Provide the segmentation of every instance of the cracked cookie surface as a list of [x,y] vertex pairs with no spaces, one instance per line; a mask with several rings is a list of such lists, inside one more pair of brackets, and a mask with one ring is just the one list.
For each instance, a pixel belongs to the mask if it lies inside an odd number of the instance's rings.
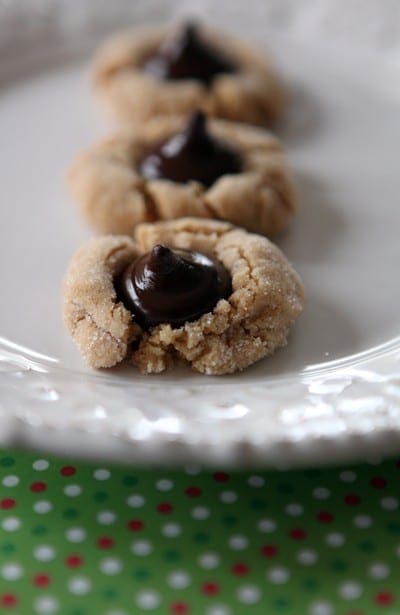
[[[280,250],[266,238],[239,229],[227,223],[190,218],[180,220],[139,225],[134,240],[126,236],[102,237],[93,240],[81,248],[72,259],[64,281],[64,318],[68,329],[87,362],[94,367],[110,367],[124,360],[131,361],[145,374],[161,372],[178,361],[189,363],[194,370],[207,374],[226,374],[241,370],[285,345],[290,328],[303,309],[305,299],[301,280]],[[160,242],[173,248],[202,251],[220,260],[232,277],[232,294],[226,299],[219,300],[214,309],[196,320],[175,328],[163,323],[144,332],[136,323],[133,316],[118,299],[112,282],[131,261]]]
[[194,79],[176,80],[159,80],[142,69],[143,62],[160,48],[162,44],[176,33],[176,28],[161,27],[151,29],[135,28],[118,34],[105,43],[98,53],[95,63],[95,81],[96,89],[108,107],[119,120],[126,124],[138,124],[152,117],[179,114],[188,114],[199,108],[213,116],[252,124],[265,125],[275,120],[281,112],[287,97],[283,86],[271,65],[263,56],[236,38],[207,27],[201,27],[201,35],[205,42],[228,57],[237,67],[237,72],[217,74],[210,85],[206,85]]
[[131,235],[138,223],[174,219],[187,216],[225,220],[254,232],[272,236],[283,230],[288,224],[296,209],[296,197],[286,158],[279,141],[265,130],[222,120],[209,120],[208,125],[210,133],[236,150],[241,156],[243,163],[242,173],[223,175],[208,188],[197,182],[178,183],[163,179],[146,180],[138,171],[138,163],[154,144],[167,139],[182,130],[187,120],[184,116],[153,119],[134,131],[127,131],[106,140],[78,155],[69,172],[69,184],[72,194],[89,224],[99,232]]

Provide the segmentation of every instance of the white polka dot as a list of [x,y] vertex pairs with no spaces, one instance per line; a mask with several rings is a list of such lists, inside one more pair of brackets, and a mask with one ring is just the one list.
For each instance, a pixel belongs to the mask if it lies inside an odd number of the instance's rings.
[[2,482],[3,486],[8,487],[14,487],[18,485],[20,481],[19,477],[15,475],[6,475],[2,480]]
[[331,494],[330,490],[325,487],[321,486],[317,487],[313,490],[313,497],[316,499],[321,500],[325,500],[329,498]]
[[253,475],[248,478],[248,484],[252,487],[256,488],[260,488],[264,486],[265,484],[265,479],[261,476],[257,475]]
[[316,552],[314,550],[310,549],[303,549],[305,550],[300,550],[297,555],[297,560],[301,565],[308,566],[314,565],[317,561],[318,560],[318,556]]
[[205,569],[212,569],[217,568],[220,564],[220,558],[218,554],[213,552],[207,552],[198,557],[198,562],[199,566]]
[[58,612],[59,606],[58,601],[54,597],[50,596],[41,596],[35,600],[34,604],[35,612],[41,615],[52,615]]
[[270,568],[267,572],[267,577],[270,582],[274,584],[283,584],[287,582],[290,576],[290,573],[288,569],[280,566]]
[[173,488],[174,484],[172,480],[166,479],[161,479],[156,482],[156,486],[157,490],[164,492],[169,491]]
[[346,600],[352,600],[356,599],[360,597],[362,593],[362,587],[359,583],[352,581],[348,581],[344,583],[339,587],[339,593],[342,598]]
[[100,570],[107,575],[115,575],[121,572],[123,566],[121,560],[115,557],[109,557],[101,560],[99,566]]
[[43,459],[37,459],[39,460],[35,460],[32,465],[33,469],[37,471],[43,471],[47,470],[49,466],[49,462],[47,460]]
[[52,546],[48,545],[39,545],[33,550],[33,554],[35,558],[39,561],[41,561],[45,562],[53,560],[55,556],[55,550]]
[[303,508],[300,504],[296,503],[291,503],[286,506],[286,513],[291,516],[298,517],[296,516],[301,516],[303,513]]
[[86,538],[86,532],[83,528],[79,527],[72,527],[67,530],[65,534],[68,541],[74,543],[79,543],[85,540]]
[[201,470],[202,469],[198,466],[194,465],[187,465],[189,466],[185,466],[185,473],[189,475],[196,475],[200,474]]
[[370,577],[377,580],[381,580],[385,579],[389,576],[390,572],[390,569],[388,565],[382,562],[375,562],[369,566],[368,573]]
[[271,533],[275,531],[277,526],[275,521],[274,521],[270,519],[261,519],[258,523],[257,527],[260,532],[267,533]]
[[220,499],[223,503],[227,503],[228,504],[233,503],[237,501],[238,497],[236,493],[232,491],[222,491],[220,495]]
[[386,510],[396,510],[399,506],[399,502],[397,498],[393,497],[385,497],[381,499],[381,507]]
[[111,475],[111,473],[108,469],[102,468],[97,468],[93,473],[93,475],[95,479],[100,481],[104,481],[109,479]]
[[105,510],[107,511],[102,511],[97,514],[97,522],[102,525],[109,525],[113,524],[116,520],[116,515],[113,511],[109,511]]
[[242,535],[234,535],[229,539],[228,543],[230,548],[234,550],[241,550],[246,549],[249,543],[249,542],[246,536]]
[[129,507],[135,508],[139,508],[143,506],[145,502],[145,498],[142,496],[138,494],[134,494],[130,496],[129,496],[127,500],[127,503]]
[[71,485],[66,485],[64,488],[64,494],[69,497],[75,497],[80,495],[82,491],[82,489],[80,485],[74,484],[69,484]]
[[1,568],[0,573],[3,579],[10,581],[18,580],[23,574],[23,569],[19,564],[15,563],[8,563]]
[[90,591],[91,587],[91,582],[88,578],[81,576],[77,576],[71,578],[68,583],[68,588],[71,593],[77,595],[85,595]]
[[170,573],[167,578],[167,582],[170,587],[174,589],[183,589],[189,586],[191,582],[191,577],[184,571],[178,570]]
[[216,604],[209,607],[210,608],[206,611],[206,615],[231,615],[231,611],[229,607],[225,605],[220,605]]
[[261,591],[259,587],[254,585],[246,585],[238,588],[236,594],[237,598],[241,603],[248,604],[254,604],[260,601],[261,595]]
[[159,594],[155,590],[149,589],[147,590],[143,590],[139,592],[136,596],[136,603],[141,609],[146,610],[152,610],[156,608],[160,605],[161,601]]
[[6,517],[2,522],[2,528],[6,531],[11,532],[16,531],[20,528],[21,524],[21,522],[19,518],[10,516],[12,517]]
[[340,473],[339,477],[342,482],[348,483],[352,483],[356,480],[357,476],[355,472],[351,471],[344,471]]
[[333,532],[328,534],[327,533],[326,539],[325,537],[326,542],[330,547],[337,548],[343,546],[346,540],[344,535],[338,532]]
[[152,545],[149,541],[145,540],[137,540],[131,543],[131,551],[136,555],[142,557],[149,555],[153,550],[153,546]]
[[199,506],[192,509],[192,517],[197,520],[204,520],[210,517],[210,512],[208,508],[201,506]]
[[181,527],[179,524],[175,523],[166,523],[162,528],[162,534],[167,537],[175,537],[181,534]]
[[366,515],[357,515],[356,517],[355,515],[353,522],[356,527],[361,529],[365,529],[369,528],[372,524],[372,520],[370,516]]
[[35,502],[35,503],[33,507],[34,511],[38,514],[45,514],[51,511],[53,507],[51,502],[47,500],[42,500]]
[[328,602],[322,601],[317,601],[319,602],[314,602],[311,606],[309,611],[310,615],[333,615],[333,609],[332,605]]

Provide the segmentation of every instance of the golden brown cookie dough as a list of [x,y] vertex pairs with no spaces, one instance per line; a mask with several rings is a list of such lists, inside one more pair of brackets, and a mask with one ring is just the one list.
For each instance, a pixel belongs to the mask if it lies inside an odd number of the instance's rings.
[[[298,276],[280,250],[267,239],[222,222],[187,218],[181,220],[140,225],[136,230],[135,240],[122,236],[109,236],[97,238],[81,248],[72,259],[64,283],[64,316],[67,327],[87,362],[94,367],[110,367],[124,360],[132,361],[144,374],[159,373],[179,360],[184,360],[196,370],[205,374],[226,374],[241,370],[285,345],[290,327],[302,311],[305,300],[303,287]],[[197,320],[176,328],[164,323],[144,332],[135,324],[133,315],[118,301],[112,280],[140,253],[146,252],[159,242],[174,248],[202,251],[219,259],[231,274],[233,291],[229,298],[219,300],[212,312],[206,313]]]
[[64,317],[66,325],[87,363],[93,367],[111,367],[126,358],[129,344],[136,339],[141,332],[140,328],[132,321],[131,315],[117,299],[113,283],[114,278],[131,262],[140,254],[138,247],[130,237],[110,236],[92,240],[76,252],[70,264],[63,284],[64,306]]
[[162,27],[149,29],[132,29],[115,36],[106,42],[98,54],[95,67],[95,85],[102,98],[120,121],[129,124],[139,123],[155,116],[166,115],[189,114],[199,107],[212,116],[254,124],[265,125],[275,120],[279,115],[284,105],[286,95],[283,87],[270,64],[263,55],[248,47],[236,38],[207,27],[201,27],[200,33],[203,40],[232,61],[238,67],[235,73],[224,73],[217,75],[208,87],[196,80],[159,80],[142,69],[143,62],[153,53],[170,37],[176,36],[178,28]]
[[173,219],[185,216],[192,216],[225,220],[254,232],[272,236],[284,230],[294,213],[296,202],[292,180],[280,142],[268,132],[262,129],[222,120],[209,120],[208,127],[209,132],[238,151],[242,158],[243,168],[242,173],[221,176],[209,189],[194,180],[183,184],[163,179],[146,180],[137,170],[137,165],[147,151],[156,143],[166,139],[182,130],[188,119],[184,117],[155,118],[132,132],[126,132],[106,140],[77,156],[69,174],[69,183],[72,194],[90,225],[99,232],[131,235],[138,223]]

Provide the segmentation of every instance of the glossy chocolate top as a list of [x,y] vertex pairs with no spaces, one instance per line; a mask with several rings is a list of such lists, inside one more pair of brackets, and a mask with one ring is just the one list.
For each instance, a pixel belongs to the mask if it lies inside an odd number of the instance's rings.
[[205,115],[199,111],[192,116],[183,132],[174,135],[167,140],[156,145],[142,160],[139,164],[139,172],[148,179],[164,178],[179,183],[185,183],[189,181],[196,181],[208,187],[212,185],[221,175],[241,173],[242,166],[240,154],[227,144],[216,138],[208,132]]
[[231,279],[229,274],[220,262],[203,253],[184,250],[173,250],[164,245],[156,245],[151,251],[138,258],[128,266],[116,282],[117,296],[132,313],[139,324],[146,329],[165,322],[175,327],[197,319],[203,314],[212,310],[219,299],[228,297],[231,293]]
[[235,65],[220,52],[214,49],[199,36],[198,30],[194,24],[187,24],[174,39],[169,40],[163,45],[150,57],[142,65],[143,70],[150,73],[158,79],[169,79],[173,80],[194,79],[208,85],[217,74],[235,72]]

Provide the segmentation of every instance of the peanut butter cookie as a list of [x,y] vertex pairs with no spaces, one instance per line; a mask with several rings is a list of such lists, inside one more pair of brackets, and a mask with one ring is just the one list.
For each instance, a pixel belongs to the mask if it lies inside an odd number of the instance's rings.
[[131,235],[138,223],[172,219],[188,216],[226,220],[248,230],[271,236],[283,230],[294,214],[296,202],[293,184],[284,153],[278,140],[265,130],[227,121],[207,119],[200,111],[188,118],[178,117],[156,118],[139,127],[135,132],[126,132],[104,141],[78,156],[69,173],[69,183],[72,194],[90,225],[99,232]]
[[279,116],[286,97],[283,86],[269,63],[262,55],[231,36],[206,27],[197,28],[193,23],[176,28],[134,29],[117,35],[106,43],[100,51],[96,60],[95,83],[98,91],[108,106],[121,121],[128,124],[139,123],[155,116],[165,115],[188,114],[199,107],[212,116],[259,125],[269,124]]
[[64,281],[64,316],[67,327],[89,365],[96,367],[110,367],[124,360],[132,362],[145,374],[161,372],[179,360],[188,363],[196,370],[205,374],[226,374],[241,370],[285,345],[290,328],[303,309],[305,299],[303,287],[297,275],[281,251],[267,239],[222,222],[192,218],[137,226],[134,239],[124,236],[105,236],[93,240],[79,250],[72,259]]

